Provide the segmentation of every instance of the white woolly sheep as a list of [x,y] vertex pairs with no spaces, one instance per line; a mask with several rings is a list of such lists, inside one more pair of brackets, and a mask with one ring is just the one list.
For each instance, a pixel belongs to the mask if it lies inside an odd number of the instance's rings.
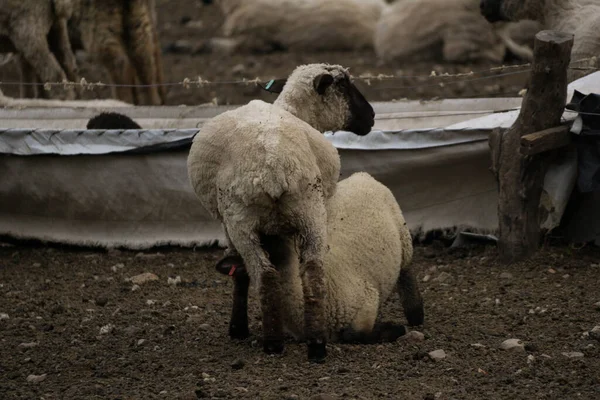
[[[600,3],[596,0],[480,0],[481,12],[489,22],[504,21],[517,21],[525,19],[530,19],[538,21],[542,24],[544,29],[555,30],[573,34],[574,42],[571,54],[571,66],[589,66],[596,67],[595,59],[600,53]],[[589,73],[588,71],[569,70],[568,75],[569,82]],[[579,62],[588,59],[592,60]]]
[[[39,79],[43,82],[59,82],[77,79],[77,68],[75,58],[68,35],[67,22],[74,12],[73,0],[39,0],[26,2],[22,0],[0,0],[0,35],[8,38],[14,48],[2,50],[17,52],[20,56],[22,78],[27,82],[35,82]],[[57,97],[64,99],[75,99],[75,92],[71,87],[57,92]],[[34,86],[20,88],[22,95],[26,97],[36,97]]]
[[372,48],[374,29],[383,9],[387,6],[384,0],[216,0],[226,18],[223,27],[223,34],[227,37],[235,39],[237,48],[258,51],[267,51],[280,49],[320,51],[329,50],[352,50],[366,48]]
[[[531,21],[514,24],[491,25],[481,18],[478,0],[400,0],[390,6],[380,19],[375,30],[374,43],[377,56],[384,62],[400,61],[405,62],[428,61],[434,60],[461,63],[480,61],[502,62],[508,50],[513,54],[522,58],[530,59],[532,55],[531,49],[536,31],[531,32]],[[522,38],[523,34],[527,34],[528,38]]]
[[[212,215],[223,223],[229,248],[239,252],[260,292],[263,317],[264,351],[268,353],[283,352],[283,329],[281,323],[281,300],[284,295],[278,286],[280,266],[271,262],[261,243],[263,235],[297,239],[301,264],[309,360],[322,361],[326,355],[323,306],[323,255],[325,251],[326,223],[325,200],[334,193],[340,170],[339,156],[334,146],[325,139],[321,132],[333,130],[347,130],[362,136],[368,134],[374,122],[374,109],[351,82],[347,70],[339,65],[311,64],[297,67],[284,84],[280,94],[273,105],[256,99],[241,107],[221,114],[206,122],[193,141],[188,159],[188,172],[192,186],[201,203]],[[279,80],[269,86],[281,85]]]
[[[373,343],[384,341],[394,341],[406,331],[403,325],[391,323],[375,323],[381,306],[395,288],[401,296],[405,315],[410,325],[421,325],[424,318],[423,303],[414,274],[410,266],[413,252],[411,236],[399,206],[390,190],[367,173],[361,172],[339,182],[335,195],[327,202],[328,232],[327,242],[329,249],[325,256],[326,317],[328,340],[346,342]],[[286,330],[297,340],[304,340],[302,285],[299,264],[292,240],[285,240],[285,247],[281,246],[281,241],[266,239],[265,248],[273,262],[282,265],[280,285],[286,295],[283,299],[282,316]],[[216,271],[234,277],[234,296],[229,331],[230,338],[238,339],[249,337],[247,301],[250,278],[246,272],[243,260],[238,256],[226,256],[217,262]]]

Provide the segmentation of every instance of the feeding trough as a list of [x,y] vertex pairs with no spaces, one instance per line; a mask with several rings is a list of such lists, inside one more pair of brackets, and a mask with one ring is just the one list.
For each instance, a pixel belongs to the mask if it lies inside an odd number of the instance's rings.
[[[3,108],[0,113],[0,235],[70,244],[143,249],[159,245],[199,246],[220,243],[224,238],[220,224],[213,220],[196,199],[187,178],[186,159],[192,138],[205,121],[235,106],[163,106],[159,107],[80,108]],[[328,132],[325,137],[339,149],[342,163],[342,179],[357,171],[367,171],[391,189],[401,206],[413,234],[435,230],[461,228],[483,233],[493,233],[497,227],[497,186],[490,168],[488,137],[492,129],[508,129],[517,117],[522,98],[506,98],[441,100],[425,102],[409,101],[373,103],[376,114],[375,126],[369,136],[359,137],[347,132]],[[566,157],[551,168],[546,177],[544,205],[550,211],[542,226],[550,229],[558,224],[575,180],[576,169],[574,157]],[[88,120],[102,111],[116,111],[132,117],[144,129],[123,131],[94,131],[85,129]],[[569,85],[570,97],[575,89],[585,93],[600,91],[600,74],[594,73]],[[565,123],[574,120],[577,114],[565,112]]]

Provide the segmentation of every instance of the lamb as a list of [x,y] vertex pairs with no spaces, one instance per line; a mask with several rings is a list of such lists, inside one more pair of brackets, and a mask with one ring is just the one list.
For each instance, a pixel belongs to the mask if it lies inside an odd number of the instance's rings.
[[[77,68],[75,58],[68,35],[67,22],[74,12],[73,0],[39,0],[32,2],[27,2],[20,0],[0,0],[0,35],[9,39],[13,48],[7,50],[17,52],[21,57],[21,67],[24,80],[28,82],[36,81],[36,74],[42,82],[61,82],[67,80],[73,81],[77,79]],[[75,91],[71,88],[67,88],[58,92],[57,96],[62,99],[75,99]],[[28,92],[22,88],[22,94],[26,97],[35,97],[34,86]]]
[[[422,325],[424,318],[423,302],[414,273],[410,265],[413,252],[411,236],[399,206],[390,190],[367,173],[359,172],[338,183],[336,193],[327,203],[328,231],[327,241],[329,249],[325,256],[326,318],[328,340],[333,341],[361,343],[375,343],[383,341],[393,341],[407,332],[403,325],[391,323],[375,323],[380,307],[395,287],[401,297],[405,315],[410,325]],[[298,259],[293,254],[294,243],[290,239],[285,242],[288,249],[279,247],[280,243],[269,238],[265,243],[265,248],[274,263],[285,266],[281,271],[280,285],[287,295],[283,297],[282,316],[286,330],[297,340],[304,340],[302,289]],[[238,256],[226,256],[217,262],[216,268],[220,273],[232,276],[234,280],[234,296],[229,331],[230,338],[243,339],[249,336],[247,305],[247,300],[250,278],[246,272],[243,260]]]
[[222,222],[230,251],[239,252],[259,290],[263,317],[263,350],[268,353],[280,353],[284,350],[280,303],[284,294],[278,285],[281,267],[270,260],[262,243],[266,234],[281,244],[290,238],[297,240],[304,296],[305,328],[307,339],[309,360],[320,363],[326,356],[323,305],[323,255],[325,250],[326,222],[325,200],[333,196],[340,171],[340,161],[336,148],[325,139],[321,132],[341,130],[351,131],[358,135],[367,135],[374,124],[374,112],[372,107],[350,80],[348,71],[339,65],[309,64],[297,67],[287,80],[271,81],[266,88],[281,93],[272,105],[256,99],[241,107],[221,114],[204,124],[193,140],[187,163],[190,182],[201,203],[214,218]]
[[[571,67],[596,67],[596,58],[600,53],[600,2],[589,0],[480,0],[481,13],[489,22],[504,21],[517,21],[525,19],[537,20],[545,29],[554,30],[574,34],[574,42],[571,54]],[[590,72],[570,69],[568,73],[568,81],[570,82],[588,74]]]
[[223,29],[224,36],[235,39],[235,48],[256,51],[288,50],[299,51],[323,51],[330,50],[339,51],[372,48],[374,29],[383,9],[387,6],[384,0],[219,0],[215,2],[220,6],[225,18]]
[[531,59],[533,42],[537,24],[531,21],[524,21],[518,24],[502,24],[498,26],[492,26],[481,18],[478,6],[478,0],[400,0],[390,6],[387,12],[383,14],[376,27],[374,38],[374,44],[377,57],[384,62],[401,61],[405,62],[440,61],[459,63],[482,61],[502,62],[508,50],[521,58]]

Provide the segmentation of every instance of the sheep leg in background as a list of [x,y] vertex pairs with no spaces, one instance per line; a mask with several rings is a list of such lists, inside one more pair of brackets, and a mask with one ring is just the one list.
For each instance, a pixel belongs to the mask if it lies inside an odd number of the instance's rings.
[[[156,52],[154,46],[154,31],[152,22],[151,11],[146,0],[131,0],[124,16],[127,35],[131,58],[139,79],[143,85],[156,85],[158,74],[156,60]],[[149,87],[141,88],[138,92],[144,93],[145,101],[147,105],[162,105],[162,100],[157,86],[149,86]],[[138,95],[138,100],[142,97]]]
[[262,247],[260,238],[254,227],[241,221],[235,221],[235,223],[229,223],[225,214],[224,220],[232,242],[251,273],[251,279],[256,278],[261,306],[263,333],[263,351],[268,354],[278,354],[284,351],[284,339],[281,298],[285,295],[282,291],[279,273]]
[[[152,25],[154,48],[155,53],[154,56],[156,67],[157,76],[155,78],[155,82],[160,85],[164,84],[164,70],[162,58],[162,49],[158,35],[158,20],[156,10],[155,0],[149,0],[149,6],[151,13],[152,21]],[[161,99],[163,104],[165,104],[167,95],[166,90],[166,86],[159,86],[158,88]]]
[[233,339],[245,339],[249,336],[248,311],[248,294],[250,278],[247,272],[242,258],[238,256],[226,256],[217,262],[216,269],[219,273],[233,277],[234,286],[233,297],[233,303],[229,328],[229,336]]
[[405,316],[410,326],[422,325],[424,321],[424,314],[423,299],[419,289],[416,277],[411,267],[406,267],[401,270],[397,283],[397,290],[401,299]]
[[[57,55],[59,62],[63,68],[69,81],[75,82],[79,80],[76,58],[71,45],[68,30],[66,19],[60,19],[52,26],[49,36],[50,46],[53,53]],[[76,87],[75,89],[77,97],[81,97],[83,91],[81,87]]]
[[305,219],[299,235],[301,239],[299,257],[300,255],[300,272],[304,296],[305,332],[308,348],[308,357],[311,362],[323,362],[327,354],[326,344],[325,303],[325,281],[323,260],[327,228],[325,206],[321,202],[322,210],[318,213],[324,218],[309,218]]
[[[20,87],[20,98],[38,98],[38,90],[39,88],[34,84],[39,82],[38,81],[37,75],[33,67],[21,56],[19,56],[18,61],[19,65],[21,82]],[[39,89],[43,91],[43,88]]]
[[[35,69],[37,76],[41,79],[43,83],[50,82],[61,82],[67,78],[65,73],[56,58],[51,52],[46,37],[46,33],[35,31],[35,20],[30,24],[21,23],[12,33],[11,39],[14,44],[16,49],[20,52],[25,61]],[[57,98],[64,100],[73,100],[76,94],[72,88],[57,88]]]

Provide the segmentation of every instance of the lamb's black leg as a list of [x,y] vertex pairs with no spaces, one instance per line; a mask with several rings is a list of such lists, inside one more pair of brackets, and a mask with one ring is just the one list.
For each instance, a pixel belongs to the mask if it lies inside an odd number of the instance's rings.
[[243,261],[240,256],[227,256],[220,260],[217,264],[216,268],[218,272],[232,277],[234,282],[233,303],[229,328],[229,336],[233,339],[246,339],[249,335],[248,312],[248,294],[250,279],[244,266]]
[[407,332],[406,326],[390,322],[384,322],[382,323],[376,323],[372,331],[368,333],[354,330],[353,328],[345,328],[340,333],[340,343],[357,344],[372,344],[396,341],[399,337],[404,336]]

